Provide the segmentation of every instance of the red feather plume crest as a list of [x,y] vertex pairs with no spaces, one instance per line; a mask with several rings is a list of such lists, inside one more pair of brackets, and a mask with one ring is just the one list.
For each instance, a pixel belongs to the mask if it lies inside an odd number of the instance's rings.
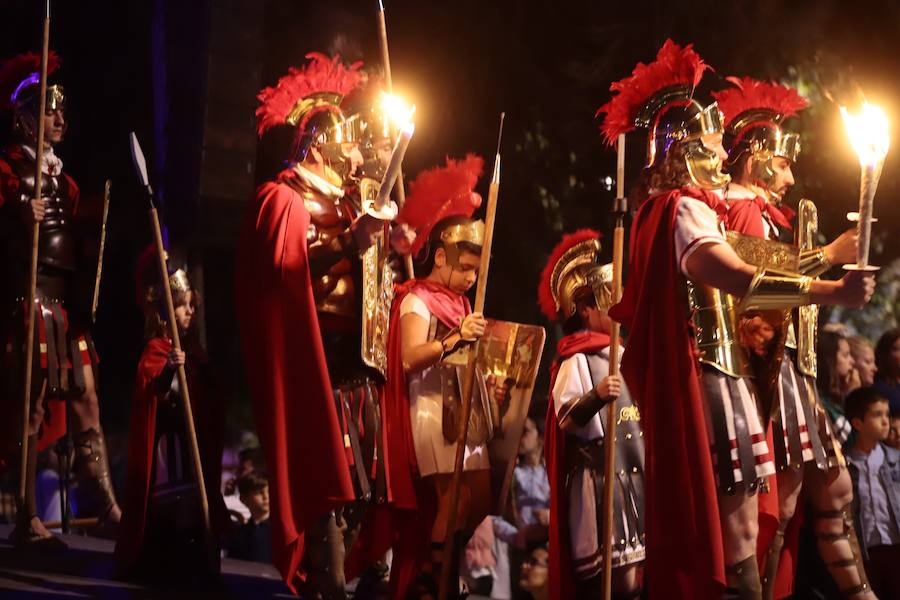
[[665,88],[676,85],[689,85],[693,90],[699,83],[706,69],[712,70],[693,49],[693,45],[689,44],[682,48],[668,38],[659,51],[655,61],[649,64],[638,63],[630,76],[611,84],[610,91],[617,93],[611,100],[599,108],[595,115],[606,114],[600,128],[607,145],[613,145],[620,134],[626,133],[636,128],[635,119],[642,108],[653,95]]
[[421,173],[410,184],[410,189],[405,203],[398,216],[398,221],[406,224],[417,232],[410,252],[415,256],[425,244],[433,228],[440,220],[452,216],[461,216],[470,217],[481,204],[481,196],[473,190],[483,172],[484,160],[479,156],[469,152],[463,160],[455,160],[448,157],[445,166],[432,168]]
[[567,251],[581,243],[592,240],[598,240],[602,237],[600,233],[591,229],[581,229],[569,234],[564,235],[561,240],[553,249],[541,274],[538,289],[538,304],[543,314],[551,321],[555,321],[560,317],[551,283],[552,275],[557,264]]
[[784,119],[796,115],[799,111],[808,107],[809,102],[793,88],[773,82],[756,80],[749,77],[739,78],[733,76],[726,79],[735,86],[712,94],[718,103],[720,109],[724,116],[726,128],[738,117],[749,110],[761,110],[772,111],[772,121],[779,123]]
[[[35,73],[39,75],[41,66],[41,54],[28,52],[0,62],[0,108],[7,110],[12,109],[14,105],[12,98],[18,87],[24,80]],[[48,66],[47,71],[48,77],[57,70],[60,64],[59,57],[54,51],[50,51],[48,57]]]
[[282,76],[275,85],[263,89],[256,95],[260,103],[255,112],[257,119],[257,131],[260,136],[273,127],[284,125],[289,114],[299,101],[313,94],[327,92],[344,96],[357,87],[365,75],[361,70],[362,62],[358,61],[346,67],[340,60],[340,56],[329,57],[324,54],[314,52],[306,55],[308,62],[301,68],[291,67],[286,75]]

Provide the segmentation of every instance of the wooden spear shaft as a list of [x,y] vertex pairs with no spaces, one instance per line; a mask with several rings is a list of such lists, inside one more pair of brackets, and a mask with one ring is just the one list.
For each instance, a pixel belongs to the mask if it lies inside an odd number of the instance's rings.
[[[385,75],[385,86],[388,93],[393,93],[391,68],[384,7],[383,2],[379,0],[378,21],[378,30],[380,46]],[[395,187],[398,207],[401,208],[405,202],[405,190],[402,169],[399,174]],[[414,272],[412,256],[408,254],[404,258],[404,262],[409,280],[415,277]]]
[[91,315],[91,321],[95,323],[99,299],[100,285],[102,274],[102,268],[104,256],[106,236],[106,229],[107,223],[111,184],[110,180],[106,180],[104,188],[104,197],[98,259],[92,302]]
[[[196,432],[193,418],[186,373],[184,365],[178,365],[177,373],[187,435],[190,446],[192,462],[197,479],[204,529],[209,545],[211,537],[208,500]],[[153,206],[149,211],[158,257],[159,270],[166,304],[169,333],[174,349],[181,351],[181,346],[168,272],[166,252],[164,246],[157,209]]]
[[[23,397],[20,475],[18,497],[20,510],[24,510],[26,491],[28,445],[32,381],[33,371],[34,331],[36,315],[36,285],[40,223],[35,221],[32,228],[27,317],[26,322],[25,369],[23,381]],[[35,145],[35,170],[34,201],[42,201],[42,167],[44,148],[47,76],[49,48],[50,4],[47,0],[43,26],[42,49],[41,59],[39,109],[37,117],[38,129]]]
[[[475,342],[469,349],[467,368],[461,392],[462,410],[461,419],[462,431],[457,443],[453,475],[449,491],[449,509],[443,551],[443,566],[439,590],[439,600],[447,600],[451,582],[451,566],[453,559],[455,530],[458,517],[458,507],[472,404],[472,397],[476,376],[479,343]],[[497,204],[500,180],[500,143],[505,113],[501,113],[498,143],[486,209],[484,241],[482,247],[475,302],[473,313],[483,313],[484,309]]]
[[[612,553],[616,543],[614,528],[614,501],[615,481],[616,401],[616,397],[608,404],[604,434],[604,509],[602,534],[606,543],[600,544],[603,555],[603,596],[605,600],[610,600],[612,592]],[[620,301],[622,286],[622,268],[624,248],[624,216],[625,210],[624,181],[625,137],[623,133],[618,139],[617,148],[617,196],[614,202],[616,221],[613,238],[613,262],[612,305]],[[619,375],[620,323],[613,321],[611,331],[609,367],[609,375],[614,376]]]

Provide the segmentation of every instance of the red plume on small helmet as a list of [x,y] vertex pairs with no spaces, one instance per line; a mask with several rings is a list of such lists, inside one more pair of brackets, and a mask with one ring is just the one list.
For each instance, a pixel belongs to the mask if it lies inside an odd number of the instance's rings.
[[649,64],[638,63],[630,76],[610,85],[610,91],[617,93],[611,100],[599,108],[595,115],[606,114],[600,128],[607,144],[612,145],[620,134],[629,132],[635,128],[635,119],[641,109],[653,95],[663,89],[674,85],[685,84],[696,87],[707,69],[711,69],[693,49],[693,44],[681,48],[669,38],[659,50],[655,61]]
[[419,252],[428,238],[433,228],[440,220],[452,216],[461,216],[470,217],[481,204],[481,196],[474,192],[474,188],[483,171],[484,162],[481,157],[470,153],[463,160],[446,159],[446,166],[438,167],[422,172],[410,184],[410,190],[405,203],[398,216],[398,221],[406,224],[416,231],[416,238],[412,245],[411,251],[414,256]]
[[[13,108],[14,104],[12,98],[18,87],[25,79],[36,73],[40,74],[41,62],[41,53],[25,53],[3,61],[0,65],[0,109],[9,110]],[[48,76],[55,72],[60,64],[59,56],[53,51],[49,51],[47,72]]]
[[564,235],[560,242],[553,249],[541,274],[538,289],[538,303],[542,313],[551,321],[555,321],[559,318],[559,314],[551,285],[551,278],[556,265],[566,252],[580,243],[592,240],[600,240],[601,234],[593,229],[581,229],[569,234]]
[[362,62],[358,61],[346,67],[340,60],[340,56],[329,57],[321,53],[310,53],[305,56],[310,61],[301,68],[291,67],[287,74],[280,78],[275,86],[266,87],[257,94],[260,104],[255,113],[257,118],[257,130],[259,137],[273,127],[285,124],[287,116],[299,101],[313,94],[324,92],[329,92],[344,96],[357,87],[365,74],[361,71]]
[[726,128],[739,116],[749,110],[766,110],[772,112],[772,120],[776,122],[795,115],[800,111],[808,107],[809,102],[793,88],[773,82],[756,80],[750,77],[738,78],[733,76],[726,79],[736,87],[731,87],[712,94],[724,116]]

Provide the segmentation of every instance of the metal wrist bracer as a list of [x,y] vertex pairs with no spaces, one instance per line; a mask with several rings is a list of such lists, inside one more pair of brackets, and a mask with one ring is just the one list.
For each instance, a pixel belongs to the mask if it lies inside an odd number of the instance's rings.
[[810,304],[811,300],[810,291],[812,280],[810,276],[793,274],[769,268],[759,267],[756,272],[738,308],[738,313],[756,310],[780,309]]
[[798,269],[801,274],[814,278],[820,276],[831,268],[832,264],[828,259],[825,251],[823,247],[819,247],[814,249],[800,250],[799,255],[799,262]]
[[595,388],[585,394],[567,403],[561,409],[558,416],[560,425],[564,429],[571,425],[578,427],[583,427],[588,424],[595,414],[610,402],[612,398],[601,398],[597,393]]

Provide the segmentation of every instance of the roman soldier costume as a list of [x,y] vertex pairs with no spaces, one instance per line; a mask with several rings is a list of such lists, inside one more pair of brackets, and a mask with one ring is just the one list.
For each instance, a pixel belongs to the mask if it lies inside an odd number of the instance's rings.
[[[795,237],[790,220],[795,214],[782,203],[781,192],[775,189],[773,160],[779,157],[795,164],[800,151],[800,135],[787,129],[783,122],[809,105],[794,89],[779,84],[744,78],[728,78],[734,86],[713,94],[725,116],[725,145],[729,154],[728,165],[733,167],[748,159],[752,190],[733,181],[727,188],[726,198],[729,204],[728,229],[732,245],[744,261],[756,265],[766,265],[802,276],[816,277],[831,268],[824,249],[818,245],[817,207],[809,200],[800,200],[797,233]],[[760,394],[769,396],[763,402],[771,418],[773,450],[777,469],[799,471],[808,463],[823,471],[833,468],[845,468],[845,461],[826,410],[819,401],[816,384],[816,342],[818,306],[808,304],[793,311],[778,310],[744,314],[743,318],[760,317],[771,327],[772,339],[753,356]],[[784,551],[788,558],[779,570],[788,522],[782,520],[773,532],[761,526],[760,547],[766,548],[764,586],[766,598],[790,596],[797,549],[796,539],[791,539]],[[845,556],[842,538],[827,537],[828,544],[841,545],[840,558],[829,563],[829,569],[855,567],[858,571],[860,583],[843,591],[849,595],[865,591],[868,587],[849,505],[841,511],[828,511],[815,516],[825,522],[823,529],[833,529],[828,521],[841,520],[853,557]],[[796,526],[789,529],[796,535]]]
[[[262,444],[266,450],[271,490],[274,562],[293,591],[303,588],[324,598],[344,598],[344,556],[355,532],[360,506],[350,502],[387,496],[386,455],[382,448],[380,419],[386,335],[384,319],[368,329],[365,316],[364,296],[389,305],[392,283],[375,274],[372,289],[364,290],[363,251],[353,236],[362,211],[358,200],[346,190],[353,165],[344,150],[347,144],[359,145],[367,121],[359,115],[348,115],[343,99],[362,84],[361,62],[346,66],[338,59],[310,53],[306,66],[292,70],[274,86],[259,92],[258,134],[285,123],[296,128],[290,167],[259,188],[255,201],[248,207],[238,246],[236,282],[237,302],[242,341]],[[315,172],[306,160],[314,151],[322,160],[322,170]]]
[[[78,208],[79,190],[73,179],[62,170],[63,164],[50,145],[43,154],[41,198],[45,201],[44,217],[39,226],[36,292],[35,347],[32,386],[31,440],[29,449],[25,506],[20,508],[26,520],[36,517],[34,498],[35,453],[51,444],[66,432],[65,400],[96,402],[94,386],[98,358],[89,330],[91,300],[77,297],[75,279],[84,268],[73,220]],[[39,105],[39,55],[27,54],[6,61],[0,68],[0,92],[5,108],[12,111],[14,141],[0,154],[0,264],[3,271],[2,332],[4,343],[4,398],[11,402],[21,397],[25,339],[32,213],[31,202],[34,197],[37,124]],[[78,479],[79,507],[88,507],[106,523],[118,524],[120,513],[112,488],[105,442],[99,423],[72,410],[71,421],[74,456],[73,470]],[[65,111],[66,96],[62,86],[55,83],[47,87],[47,114]],[[59,61],[53,52],[48,59],[48,74],[55,72]],[[11,417],[7,440],[16,439],[15,423],[21,422]]]
[[[404,598],[428,559],[432,530],[438,511],[434,488],[425,476],[452,474],[461,427],[460,394],[465,364],[449,360],[457,350],[468,343],[460,337],[460,322],[471,310],[468,299],[444,286],[424,278],[416,278],[397,286],[391,312],[388,348],[388,370],[384,419],[389,462],[388,477],[392,503],[375,514],[365,540],[369,556],[377,556],[393,545],[394,550],[391,577],[391,598]],[[459,161],[448,159],[447,166],[423,172],[410,185],[410,193],[397,219],[416,233],[412,246],[413,256],[423,254],[429,262],[438,246],[445,250],[449,265],[457,268],[463,247],[480,249],[484,235],[484,223],[470,217],[481,204],[481,196],[473,191],[483,167],[483,159],[470,155]],[[402,363],[400,321],[405,314],[416,314],[428,323],[428,340],[441,340],[445,352],[440,363],[413,374],[406,374]],[[464,471],[483,470],[489,467],[486,431],[490,417],[485,412],[487,393],[483,377],[479,377],[472,398],[473,408],[464,457]]]
[[[621,302],[610,310],[610,315],[630,330],[629,345],[623,356],[622,374],[641,409],[646,446],[647,544],[646,584],[650,597],[702,598],[719,596],[726,578],[717,493],[734,494],[742,483],[746,494],[755,492],[760,480],[774,472],[742,349],[736,342],[737,300],[717,289],[691,280],[685,261],[701,244],[726,242],[721,222],[727,207],[717,191],[728,182],[717,153],[704,145],[702,137],[722,132],[721,116],[716,105],[702,106],[692,96],[707,66],[690,46],[681,48],[669,40],[661,48],[654,63],[636,66],[632,76],[610,86],[618,94],[597,112],[606,114],[602,129],[608,143],[639,126],[648,130],[647,176],[670,155],[685,174],[683,182],[645,181],[649,198],[642,198],[634,220],[630,254],[630,276]],[[798,301],[808,289],[808,280],[782,282],[761,268],[742,302],[749,305],[770,301],[784,305]],[[729,593],[751,593],[760,587],[754,555],[728,567]],[[692,494],[672,493],[692,480]],[[665,190],[658,185],[679,187]]]
[[[551,488],[550,548],[550,596],[554,598],[593,597],[602,588],[598,580],[609,535],[603,531],[604,448],[608,438],[600,410],[609,400],[598,397],[595,387],[609,374],[609,335],[579,327],[559,340],[557,357],[551,367],[551,396],[547,416],[545,452]],[[597,260],[600,248],[599,233],[589,230],[582,230],[563,238],[553,251],[542,274],[538,294],[542,311],[549,320],[564,322],[581,318],[576,314],[578,301],[592,302],[599,310],[607,311],[611,303],[612,265],[601,265]],[[639,563],[645,558],[643,477],[644,463],[643,433],[640,427],[640,413],[624,386],[616,401],[617,424],[614,505],[614,525],[613,568]]]
[[[145,315],[145,328],[148,338],[137,369],[129,442],[128,465],[123,516],[115,552],[118,571],[123,575],[158,582],[163,579],[183,584],[217,575],[218,553],[218,533],[226,523],[227,517],[220,489],[224,426],[223,398],[217,388],[208,357],[191,331],[182,332],[187,379],[210,514],[211,540],[205,531],[183,407],[176,366],[168,361],[173,346],[165,322],[166,308],[159,279],[156,247],[150,247],[139,257],[137,273],[138,300]],[[187,305],[196,306],[198,298],[185,271],[177,268],[169,277],[174,306]]]

